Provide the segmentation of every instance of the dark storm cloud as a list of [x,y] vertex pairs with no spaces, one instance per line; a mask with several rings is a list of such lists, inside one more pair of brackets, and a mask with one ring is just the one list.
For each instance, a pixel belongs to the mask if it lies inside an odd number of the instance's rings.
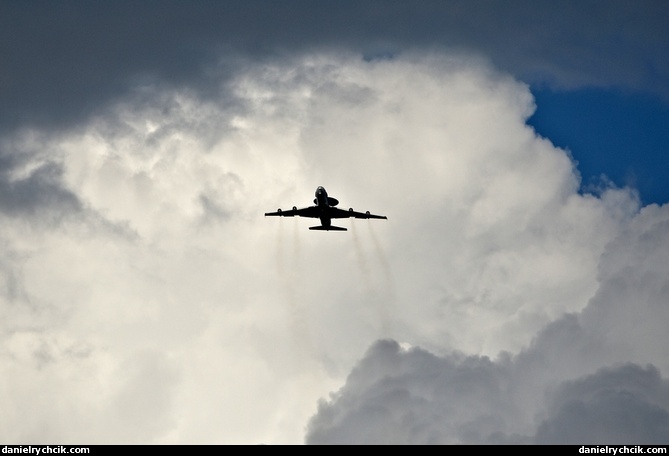
[[504,423],[518,421],[517,417],[510,418],[513,407],[508,368],[494,363],[486,357],[455,355],[440,357],[418,348],[405,351],[395,341],[386,340],[375,343],[351,373],[344,388],[334,395],[332,403],[321,402],[318,413],[310,422],[306,442],[310,444],[431,444],[482,443],[494,437],[489,435],[491,430],[498,432],[504,429]]
[[627,364],[619,367],[602,369],[594,374],[575,381],[565,382],[552,397],[550,408],[551,417],[542,423],[537,430],[534,443],[539,444],[626,444],[633,443],[656,444],[666,444],[669,433],[669,382],[662,379],[659,371],[651,364],[644,368],[633,364]]
[[[555,382],[559,377],[546,365],[542,371],[525,370],[527,365],[507,359],[495,362],[485,357],[456,355],[437,356],[417,348],[405,351],[394,341],[380,341],[373,345],[350,375],[345,386],[331,398],[331,402],[320,402],[318,414],[310,421],[306,438],[308,444],[630,444],[666,444],[669,433],[669,383],[653,365],[643,367],[633,364],[603,368],[593,374],[567,381],[552,383],[545,379],[552,377]],[[569,376],[568,370],[561,375]]]
[[554,3],[526,1],[507,2],[425,1],[361,1],[318,2],[299,0],[278,2],[261,0],[214,2],[148,1],[138,2],[3,2],[0,6],[0,128],[10,128],[25,124],[62,125],[81,120],[109,101],[143,84],[183,85],[206,91],[215,88],[228,69],[242,64],[244,59],[276,56],[320,48],[348,48],[373,59],[414,48],[445,48],[476,52],[489,56],[496,65],[523,78],[569,86],[585,84],[618,85],[668,93],[669,13],[663,1],[624,2],[568,1]]
[[15,179],[10,178],[4,163],[0,172],[0,213],[12,216],[24,216],[35,217],[52,222],[57,222],[67,215],[81,210],[81,203],[75,195],[63,187],[60,181],[62,172],[60,166],[51,163],[40,166],[26,177]]

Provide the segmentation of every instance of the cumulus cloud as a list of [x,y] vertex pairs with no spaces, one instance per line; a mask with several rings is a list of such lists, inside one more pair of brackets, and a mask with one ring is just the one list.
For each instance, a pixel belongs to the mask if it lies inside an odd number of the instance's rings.
[[572,372],[524,370],[525,364],[509,358],[493,361],[486,357],[451,354],[440,358],[419,348],[404,349],[395,341],[386,340],[375,343],[352,371],[344,387],[320,404],[318,413],[310,421],[306,441],[311,444],[665,444],[669,427],[669,384],[654,366],[643,367],[633,364],[601,368],[589,375],[572,380],[562,380]]
[[[481,60],[441,54],[407,53],[397,58],[365,60],[354,54],[314,53],[211,71],[212,90],[206,92],[147,82],[75,128],[57,133],[25,129],[3,144],[3,186],[23,184],[30,203],[14,204],[19,193],[2,199],[1,374],[8,382],[0,397],[2,441],[21,443],[301,443],[310,415],[308,442],[356,440],[355,430],[368,429],[371,439],[420,442],[527,442],[551,438],[564,422],[588,378],[610,378],[596,369],[627,362],[664,369],[661,321],[666,292],[661,259],[665,251],[665,207],[640,208],[633,190],[609,188],[596,195],[578,194],[579,177],[569,156],[525,125],[535,106],[527,86]],[[344,206],[388,215],[389,221],[348,221],[349,233],[314,233],[305,219],[262,219],[266,210],[310,204],[317,185],[324,185]],[[634,367],[655,380],[657,393],[633,397],[639,414],[667,409],[661,401],[664,380],[654,368]],[[625,303],[646,289],[637,318],[650,326],[639,344],[636,329],[617,331],[628,308]],[[602,412],[607,397],[593,393],[592,416]],[[331,401],[317,406],[317,401],[342,385],[347,384]],[[59,223],[42,223],[52,213],[69,215]],[[416,348],[402,350],[395,340]]]
[[319,444],[354,444],[358,443],[427,444],[471,443],[467,437],[482,443],[486,441],[479,436],[492,426],[496,430],[516,420],[511,416],[512,406],[508,398],[505,368],[495,365],[486,357],[450,355],[441,358],[419,348],[405,350],[395,341],[388,340],[375,343],[349,376],[345,387],[336,394],[331,404],[321,403],[318,414],[311,420],[306,443]]
[[618,444],[638,443],[649,444],[666,444],[669,431],[669,382],[662,379],[658,370],[650,365],[645,368],[632,364],[628,364],[615,368],[604,368],[589,376],[563,384],[552,396],[549,405],[548,418],[540,424],[533,442],[540,444],[581,444],[585,443]]
[[658,260],[667,253],[666,221],[669,214],[666,207],[648,206],[636,215],[606,247],[599,264],[598,289],[583,312],[567,314],[543,328],[526,348],[515,354],[504,352],[494,359],[453,354],[438,356],[417,348],[405,350],[395,341],[377,342],[356,366],[341,389],[319,404],[319,412],[312,418],[307,435],[307,443],[378,443],[387,442],[421,444],[439,443],[482,444],[514,443],[559,444],[666,444],[669,433],[669,382],[661,374],[669,369],[664,327],[667,321],[666,304],[669,300],[665,268]]

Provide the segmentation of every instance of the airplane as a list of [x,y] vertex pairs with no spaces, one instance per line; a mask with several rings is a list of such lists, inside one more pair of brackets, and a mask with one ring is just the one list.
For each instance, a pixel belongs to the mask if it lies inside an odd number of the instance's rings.
[[347,210],[336,208],[339,203],[338,199],[328,196],[324,187],[320,186],[316,189],[314,203],[316,205],[298,209],[295,205],[292,209],[286,210],[279,209],[275,212],[271,212],[265,213],[265,216],[274,216],[291,217],[298,216],[302,217],[319,218],[322,224],[320,225],[309,227],[310,230],[339,231],[347,231],[347,228],[335,226],[331,224],[331,219],[342,218],[381,219],[388,219],[384,216],[371,214],[369,211],[363,212],[354,211],[351,207]]

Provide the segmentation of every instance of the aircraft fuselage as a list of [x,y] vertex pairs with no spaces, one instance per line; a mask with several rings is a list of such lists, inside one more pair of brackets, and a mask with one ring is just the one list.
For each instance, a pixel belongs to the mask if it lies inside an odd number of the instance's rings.
[[319,209],[320,213],[320,220],[323,227],[331,227],[331,218],[328,214],[328,209],[330,205],[327,193],[323,186],[319,186],[315,193],[315,203]]

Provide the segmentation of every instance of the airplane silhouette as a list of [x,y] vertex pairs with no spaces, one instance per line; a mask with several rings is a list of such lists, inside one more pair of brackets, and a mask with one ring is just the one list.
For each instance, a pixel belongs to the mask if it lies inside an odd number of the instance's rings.
[[339,202],[336,198],[329,197],[324,187],[319,186],[315,193],[316,198],[314,200],[315,206],[311,206],[299,209],[294,205],[292,209],[286,210],[279,209],[275,212],[271,212],[265,213],[265,216],[274,216],[291,217],[298,216],[302,217],[319,218],[321,222],[321,225],[309,227],[310,230],[339,231],[348,231],[343,227],[339,227],[331,225],[331,219],[344,218],[379,219],[387,219],[386,216],[375,215],[367,211],[363,213],[355,211],[351,208],[347,210],[336,208]]

